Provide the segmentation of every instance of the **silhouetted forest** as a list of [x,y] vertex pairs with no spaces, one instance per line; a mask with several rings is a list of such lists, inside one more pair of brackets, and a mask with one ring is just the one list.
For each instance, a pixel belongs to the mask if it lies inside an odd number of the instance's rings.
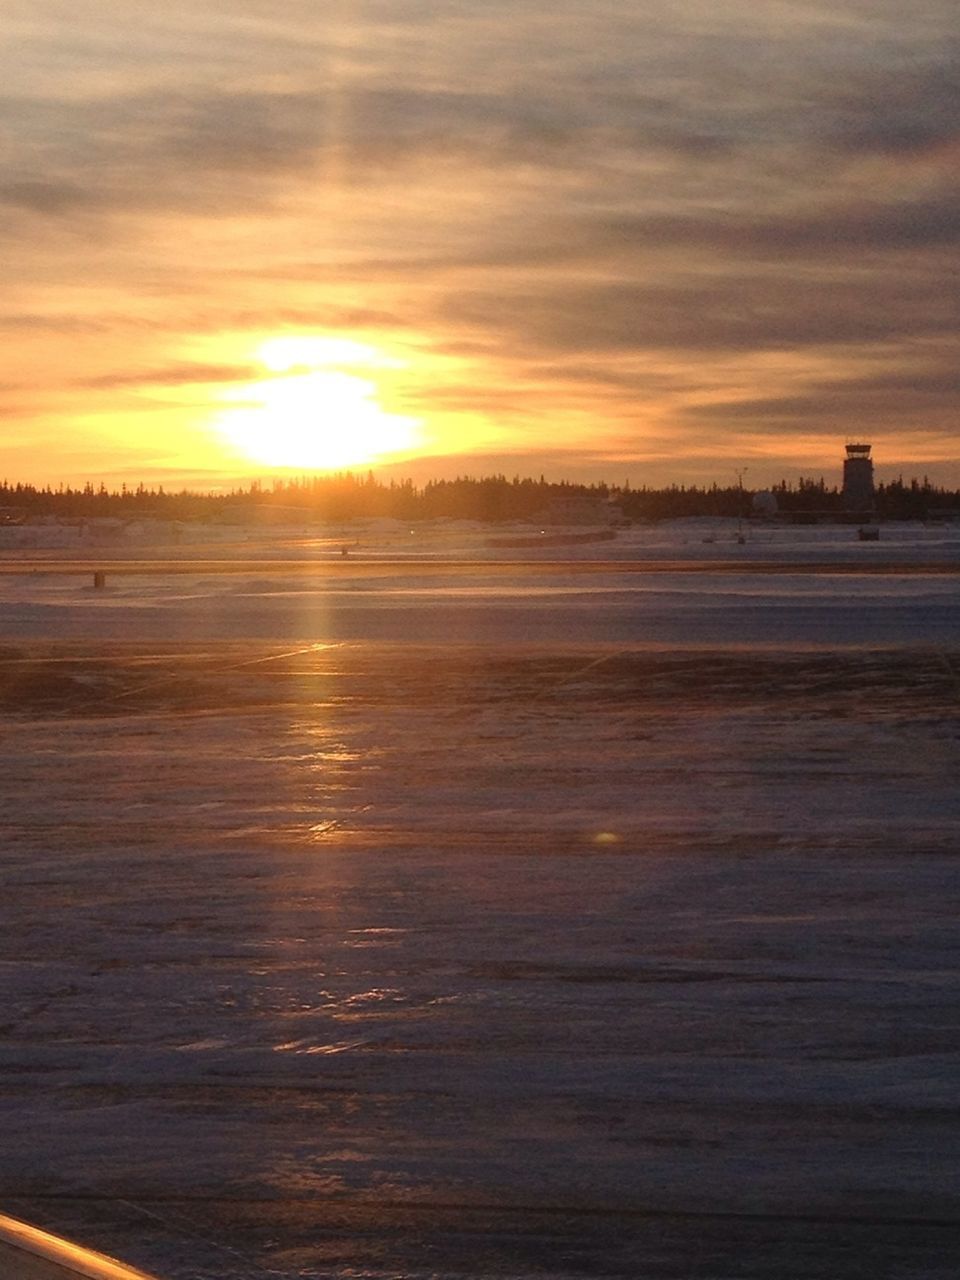
[[[537,520],[554,504],[576,498],[615,502],[625,521],[650,521],[693,516],[751,516],[754,491],[733,486],[612,487],[497,475],[431,481],[419,487],[409,480],[380,482],[371,471],[364,475],[347,472],[330,475],[274,480],[267,486],[259,482],[226,493],[168,492],[161,486],[112,489],[91,484],[79,488],[0,482],[0,521],[50,515],[63,519],[108,517],[240,523],[261,518],[339,522],[357,518],[392,517],[408,521],[453,518],[493,522]],[[877,485],[876,512],[881,519],[925,519],[938,510],[960,508],[960,491],[936,487],[925,478]],[[840,514],[843,508],[840,488],[802,477],[796,485],[785,481],[771,487],[779,511],[795,517]]]

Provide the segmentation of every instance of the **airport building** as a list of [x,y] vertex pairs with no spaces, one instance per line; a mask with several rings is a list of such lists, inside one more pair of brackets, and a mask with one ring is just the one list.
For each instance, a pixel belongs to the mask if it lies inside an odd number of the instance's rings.
[[862,443],[847,443],[846,448],[846,456],[843,467],[843,481],[842,494],[844,511],[854,513],[867,513],[873,510],[875,501],[871,445]]

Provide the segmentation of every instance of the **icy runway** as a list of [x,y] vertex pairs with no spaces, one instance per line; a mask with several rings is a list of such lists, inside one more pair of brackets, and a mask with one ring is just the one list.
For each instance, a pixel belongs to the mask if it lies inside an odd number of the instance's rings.
[[291,582],[126,582],[103,602],[76,582],[4,582],[0,692],[4,727],[0,1206],[170,1277],[574,1277],[948,1277],[960,1247],[956,875],[960,823],[956,580],[882,575],[877,580],[774,577],[666,582],[547,583],[533,573],[496,587],[457,581],[357,587],[349,628],[335,619],[349,603]]

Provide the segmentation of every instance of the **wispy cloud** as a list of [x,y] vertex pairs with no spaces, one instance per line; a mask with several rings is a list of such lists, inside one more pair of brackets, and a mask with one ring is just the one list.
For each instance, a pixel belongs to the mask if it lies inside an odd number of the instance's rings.
[[256,366],[181,364],[152,369],[116,371],[76,380],[74,385],[94,389],[102,389],[122,387],[175,387],[250,381],[262,376],[263,370]]

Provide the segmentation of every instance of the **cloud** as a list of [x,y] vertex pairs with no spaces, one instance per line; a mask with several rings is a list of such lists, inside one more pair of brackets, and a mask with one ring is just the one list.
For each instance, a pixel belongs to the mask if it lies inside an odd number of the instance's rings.
[[91,193],[75,183],[49,179],[0,182],[0,204],[40,215],[59,216],[80,209],[88,209],[93,203]]
[[690,407],[686,412],[686,417],[737,422],[740,430],[770,431],[776,423],[794,425],[797,420],[810,424],[831,419],[848,427],[853,423],[867,424],[876,423],[878,414],[888,416],[893,406],[886,392],[871,388],[851,390],[838,389],[828,392],[810,390],[808,394],[725,402]]
[[918,62],[902,59],[886,67],[862,73],[851,82],[840,82],[827,98],[823,135],[830,145],[852,152],[874,151],[900,157],[925,154],[960,140],[960,42],[953,38]]
[[[812,167],[848,167],[862,151],[899,156],[956,139],[960,125],[956,47],[922,45],[923,56],[908,60],[895,43],[840,44],[824,10],[804,25],[781,12],[777,44],[769,43],[770,25],[688,6],[666,22],[656,7],[600,5],[588,24],[577,5],[562,5],[550,24],[533,6],[450,7],[428,28],[419,6],[351,9],[351,20],[307,21],[299,34],[292,14],[270,20],[256,4],[204,21],[188,3],[168,20],[144,14],[129,48],[118,49],[108,26],[58,46],[65,65],[90,68],[86,94],[68,76],[0,97],[0,129],[6,124],[6,204],[46,217],[176,212],[231,219],[239,212],[269,214],[296,192],[301,199],[330,185],[384,188],[408,180],[448,204],[458,168],[480,186],[501,183],[505,170],[520,188],[500,193],[528,213],[619,205],[620,230],[664,234],[669,223],[699,239],[715,217],[735,241],[738,212],[759,201],[761,212],[796,187],[808,189]],[[186,56],[178,75],[164,59],[178,35]],[[200,76],[191,58],[204,42]]]
[[927,430],[955,440],[956,398],[960,385],[956,364],[956,350],[947,345],[939,354],[896,365],[895,351],[876,361],[872,369],[850,377],[834,372],[828,379],[811,370],[808,376],[796,378],[790,395],[744,394],[703,404],[689,403],[682,414],[688,421],[715,422],[734,425],[739,433],[767,435],[815,429],[817,424],[836,423],[847,432],[861,431],[868,436],[902,429],[902,423],[916,417],[924,421]]
[[799,278],[788,271],[766,274],[749,271],[695,275],[662,284],[655,281],[586,283],[559,281],[507,293],[468,289],[444,301],[443,317],[452,325],[499,330],[534,352],[723,351],[756,351],[813,346],[853,345],[954,331],[958,322],[958,300],[953,294],[932,298],[929,280],[909,278]]
[[[308,97],[292,94],[213,94],[176,92],[118,96],[78,103],[69,100],[36,102],[7,99],[0,102],[0,119],[13,124],[17,143],[7,148],[5,170],[15,176],[0,186],[0,204],[33,216],[63,219],[71,216],[148,214],[175,211],[234,217],[239,209],[265,208],[277,197],[277,182],[309,164],[318,146],[318,125]],[[33,221],[21,223],[21,230],[32,235]]]
[[253,381],[263,376],[262,370],[254,366],[178,364],[147,370],[122,370],[75,380],[71,385],[93,389],[108,389],[126,387],[186,386],[190,385]]
[[600,218],[586,224],[580,231],[581,255],[592,249],[595,257],[646,252],[660,248],[677,248],[737,254],[748,258],[805,257],[817,264],[830,265],[881,251],[957,245],[960,240],[960,220],[957,216],[960,193],[960,184],[915,199],[858,199],[844,203],[824,203],[814,208],[786,209],[774,216],[745,208],[710,216],[683,213],[610,219]]
[[72,334],[106,332],[111,328],[110,323],[102,318],[74,313],[55,312],[51,313],[11,312],[0,312],[0,332],[6,331],[10,333],[42,333],[63,335]]

